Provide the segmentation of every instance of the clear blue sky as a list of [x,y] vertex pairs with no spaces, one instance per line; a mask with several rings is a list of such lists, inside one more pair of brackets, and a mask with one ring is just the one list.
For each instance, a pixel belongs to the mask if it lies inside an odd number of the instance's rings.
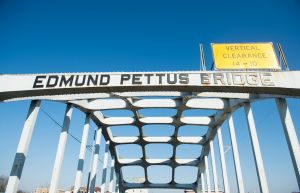
[[[210,43],[225,42],[280,42],[285,52],[291,70],[299,70],[300,32],[300,2],[296,0],[278,1],[261,1],[257,0],[249,1],[182,1],[172,0],[160,1],[154,0],[146,1],[13,1],[0,1],[0,73],[37,73],[60,72],[93,72],[116,71],[164,71],[199,70],[199,56],[198,45],[201,41],[204,45],[208,69],[212,63]],[[260,139],[268,176],[269,185],[272,193],[288,193],[297,188],[295,179],[282,130],[275,107],[274,101],[267,101],[254,104],[255,116],[257,120],[258,134]],[[50,177],[59,133],[59,128],[42,113],[40,113],[31,144],[28,159],[23,172],[21,188],[30,191],[36,186],[49,184]],[[28,107],[28,101],[0,103],[0,174],[9,175],[12,162]],[[250,158],[252,154],[243,113],[241,110],[236,113],[238,142],[246,151],[241,151],[242,164],[247,191],[252,192],[258,189],[253,162]],[[74,167],[76,169],[79,144],[70,138],[67,145],[67,152],[60,187],[67,188],[73,183]],[[51,102],[44,102],[41,107],[52,115],[61,123],[64,110],[64,105]],[[76,136],[80,138],[82,125],[84,120],[83,114],[76,110],[70,131]],[[295,100],[289,100],[297,131],[299,136],[300,119],[296,117],[300,114],[300,103]],[[231,151],[228,152],[227,157],[231,176],[233,176],[233,169]],[[224,132],[225,144],[229,145],[228,136],[228,129],[225,123]],[[235,191],[234,177],[229,181]],[[88,162],[84,170],[88,170]]]

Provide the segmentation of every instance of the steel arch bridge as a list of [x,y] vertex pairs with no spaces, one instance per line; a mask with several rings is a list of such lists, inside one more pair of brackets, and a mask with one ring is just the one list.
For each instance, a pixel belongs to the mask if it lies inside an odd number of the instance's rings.
[[[78,191],[81,185],[82,173],[90,119],[99,127],[94,141],[95,147],[89,190],[94,193],[96,179],[101,135],[106,141],[102,177],[101,192],[105,191],[106,175],[110,176],[109,192],[124,192],[129,189],[144,188],[165,188],[188,189],[198,192],[219,192],[214,145],[213,140],[218,139],[223,185],[222,191],[230,193],[223,143],[221,127],[225,120],[228,120],[238,191],[244,193],[244,185],[232,113],[240,108],[244,108],[247,120],[260,190],[264,193],[270,192],[268,185],[251,106],[251,102],[272,98],[276,100],[277,105],[293,165],[299,189],[300,189],[300,150],[295,128],[286,101],[287,97],[300,98],[300,71],[250,71],[246,72],[234,71],[186,71],[188,72],[149,72],[127,73],[74,73],[21,75],[9,74],[0,75],[0,101],[4,102],[22,100],[32,100],[18,146],[8,183],[6,193],[16,193],[26,159],[31,137],[40,106],[41,100],[53,100],[66,104],[65,116],[59,140],[50,186],[49,193],[56,193],[69,127],[72,117],[72,109],[77,108],[86,114],[74,186],[74,192]],[[147,174],[149,166],[163,166],[171,167],[171,181],[164,183],[152,183]],[[152,144],[168,144],[172,146],[172,155],[164,159],[156,159],[147,156],[146,147]],[[197,177],[193,183],[183,184],[176,181],[175,176],[176,168],[188,166],[197,167]],[[185,144],[202,145],[201,155],[195,158],[187,159],[179,159],[176,155],[176,147]],[[144,135],[143,127],[154,124],[161,125],[173,125],[174,131],[173,135],[162,137]],[[145,181],[138,183],[128,182],[123,179],[122,167],[137,166],[143,168]],[[142,156],[135,159],[127,159],[118,155],[117,147],[136,143],[141,148]],[[179,136],[179,128],[186,125],[204,126],[208,129],[204,136]],[[164,108],[176,110],[176,115],[165,117],[146,117],[140,114],[140,109],[154,109]],[[128,137],[113,136],[111,128],[118,126],[136,126],[140,135]],[[183,110],[194,109],[215,110],[214,114],[210,116],[193,117],[183,116]],[[103,115],[102,110],[121,110],[128,110],[133,113],[133,117],[107,117]],[[214,187],[210,187],[209,167],[212,167]],[[113,160],[108,164],[109,152]],[[108,166],[112,168],[111,173],[107,173]],[[210,154],[211,163],[207,161]]]

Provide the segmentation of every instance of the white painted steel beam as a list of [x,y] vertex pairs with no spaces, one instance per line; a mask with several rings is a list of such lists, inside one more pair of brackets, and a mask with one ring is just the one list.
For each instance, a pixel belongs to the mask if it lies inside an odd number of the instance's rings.
[[64,155],[66,143],[67,142],[68,132],[70,124],[73,108],[71,104],[67,104],[63,126],[60,134],[59,141],[57,149],[56,156],[53,169],[52,171],[52,175],[49,189],[49,193],[56,193],[57,186],[58,186],[61,168],[62,163]]
[[[178,71],[176,72],[146,72],[132,73],[128,72],[124,73],[62,73],[58,74],[12,75],[0,75],[0,101],[13,100],[21,100],[30,97],[37,99],[49,99],[50,96],[66,95],[59,100],[69,100],[80,94],[87,94],[83,98],[88,99],[96,93],[109,93],[138,92],[151,91],[156,92],[163,91],[184,92],[195,92],[199,93],[206,92],[223,92],[244,93],[269,94],[281,94],[291,96],[300,96],[300,71],[288,71],[266,72],[257,71],[253,72],[219,71],[190,71],[188,72]],[[110,80],[105,84],[99,85],[99,83],[90,85],[86,80],[83,85],[75,85],[74,81],[69,84],[63,84],[63,79],[79,77],[85,76],[100,77],[106,76]],[[187,81],[170,84],[165,77],[170,76],[185,76]],[[141,84],[135,84],[132,78],[137,75],[143,75],[139,77]],[[128,76],[132,80],[124,82],[121,81],[123,76]],[[55,85],[46,85],[49,80],[56,80]],[[223,81],[213,81],[217,77],[223,77]],[[147,77],[152,74],[157,77],[152,78],[149,82]],[[256,77],[256,81],[252,81],[251,77]],[[158,76],[163,76],[160,82]],[[165,92],[164,95],[169,93]]]
[[180,104],[181,106],[181,102],[180,100],[172,99],[142,99],[135,102],[133,102],[133,104],[135,107],[144,108],[177,108]]
[[209,164],[208,159],[208,155],[205,155],[204,157],[205,165],[205,169],[206,181],[207,193],[211,193],[211,188],[210,179]]
[[204,172],[201,172],[201,193],[205,193],[205,179]]
[[196,137],[192,136],[194,137],[184,136],[179,136],[177,137],[178,141],[179,141],[183,143],[190,143],[199,144],[203,144],[204,142],[204,137],[200,137],[196,136],[198,137],[194,136]]
[[105,118],[102,120],[101,120],[104,124],[112,126],[113,125],[129,125],[134,123],[135,121],[135,119],[131,117],[108,117],[110,118]]
[[214,146],[213,141],[212,139],[209,143],[210,147],[210,151],[211,159],[213,174],[214,188],[214,192],[219,192],[218,187],[218,182],[217,171],[215,157]]
[[254,156],[257,173],[259,182],[260,191],[263,193],[269,193],[269,191],[266,176],[264,168],[263,161],[260,149],[259,142],[257,135],[256,130],[254,119],[250,103],[245,103],[244,107],[246,115],[248,126],[249,132],[250,134],[252,147]]
[[128,165],[135,164],[141,164],[142,162],[142,160],[141,159],[127,158],[120,158],[122,159],[118,158],[118,162],[123,165],[127,165],[128,163]]
[[114,182],[114,174],[115,160],[114,156],[112,156],[110,168],[110,174],[109,185],[109,189],[108,189],[110,193],[112,193],[114,190],[113,184]]
[[115,177],[116,177],[115,182],[115,193],[118,193],[119,191],[119,185],[120,177],[119,179],[119,174],[116,170]]
[[75,100],[71,101],[71,103],[76,104],[90,110],[96,111],[97,110],[106,110],[119,109],[123,109],[129,107],[123,99],[116,99],[110,98],[108,99],[95,99],[90,101],[86,100]]
[[144,140],[148,142],[155,143],[153,142],[160,143],[167,143],[172,140],[172,137],[143,137]]
[[209,109],[220,110],[224,109],[227,105],[226,100],[215,98],[193,98],[189,100],[188,100],[186,104],[186,106],[190,108],[205,109]]
[[222,179],[223,177],[224,192],[226,193],[230,193],[230,189],[228,181],[228,177],[226,164],[224,152],[223,140],[222,135],[221,128],[218,128],[217,135],[218,139],[219,151],[221,163]]
[[288,146],[293,165],[298,185],[299,190],[300,188],[300,150],[299,143],[294,125],[292,119],[286,100],[287,99],[282,98],[278,98],[276,99],[277,107],[279,112],[282,125],[284,130],[285,136]]
[[93,138],[93,142],[91,147],[91,151],[90,164],[88,176],[87,183],[87,193],[91,190],[88,189],[90,188],[91,178],[91,173],[93,169],[94,158],[94,154],[91,152],[94,152],[94,149],[96,142],[97,128],[95,128]]
[[97,170],[99,162],[100,144],[101,144],[102,130],[100,127],[96,132],[96,135],[94,149],[92,163],[91,175],[90,192],[94,192],[95,186],[96,184]]
[[138,183],[126,183],[126,181],[123,185],[124,188],[122,188],[126,190],[129,189],[135,189],[154,188],[159,188],[166,189],[164,188],[177,189],[190,189],[195,190],[196,188],[196,184],[178,184],[174,183],[164,184],[158,184],[146,183],[142,184]]
[[117,180],[116,177],[116,170],[114,170],[113,175],[113,188],[112,193],[116,193]]
[[138,141],[140,139],[137,137],[131,137],[127,136],[129,137],[112,137],[111,140],[115,143],[121,144],[124,143],[134,143]]
[[10,175],[7,184],[5,193],[15,193],[17,192],[23,169],[26,159],[27,154],[31,140],[32,135],[35,124],[38,114],[40,107],[40,105],[41,101],[37,100],[33,101],[31,101],[31,102],[26,119],[24,123],[23,129],[21,135],[17,149],[14,160]]
[[149,124],[172,124],[175,120],[175,118],[171,117],[146,117],[144,118],[140,118],[140,120],[142,123]]
[[85,156],[86,152],[86,148],[88,139],[88,135],[90,126],[90,115],[86,114],[86,116],[83,131],[80,148],[80,151],[78,161],[77,169],[75,178],[74,189],[74,193],[80,192],[79,191],[80,187],[81,187],[83,171]]
[[234,125],[232,115],[230,114],[228,118],[229,127],[231,143],[232,147],[234,162],[235,168],[236,180],[237,178],[238,191],[239,193],[243,193],[245,192],[244,188],[244,184],[242,174],[240,163],[238,148],[236,138]]
[[211,117],[183,117],[179,120],[182,122],[186,124],[195,125],[201,125],[206,126],[212,124],[213,122]]
[[110,141],[106,141],[105,151],[104,154],[103,163],[102,178],[101,189],[101,193],[104,193],[106,190],[106,181],[108,169],[108,163],[109,153],[109,149]]
[[181,165],[196,165],[196,164],[200,162],[198,161],[200,160],[191,158],[189,159],[185,158],[183,159],[179,159],[177,158],[175,159],[176,163],[177,163]]

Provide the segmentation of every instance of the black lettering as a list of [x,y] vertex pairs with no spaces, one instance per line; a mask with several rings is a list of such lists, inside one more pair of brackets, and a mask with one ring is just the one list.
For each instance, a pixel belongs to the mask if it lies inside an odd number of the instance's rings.
[[[177,82],[177,74],[167,74],[167,83],[170,84],[176,84]],[[171,75],[173,75],[173,80],[171,80]]]
[[227,80],[227,84],[230,85],[232,84],[231,75],[232,74],[226,73]]
[[80,75],[77,75],[76,78],[75,82],[75,86],[83,86],[85,83],[86,75],[83,75],[82,77],[82,81],[81,82],[79,81],[80,77]]
[[221,85],[225,85],[224,76],[224,74],[220,73],[214,73],[213,76],[214,80],[214,84],[218,84],[218,81],[220,81]]
[[162,84],[162,77],[166,75],[164,74],[156,74],[157,77],[159,77],[159,84]]
[[150,81],[152,76],[154,76],[154,74],[144,74],[145,77],[146,75],[147,80],[147,84],[148,84],[152,83]]
[[211,74],[203,73],[199,75],[201,76],[201,84],[210,84],[210,76],[209,75]]
[[258,76],[257,74],[247,74],[246,77],[247,83],[250,85],[258,85],[259,81]]
[[87,86],[90,86],[91,81],[93,85],[96,86],[97,86],[98,79],[98,75],[94,75],[96,76],[94,78],[93,75],[88,75],[87,82]]
[[106,75],[108,74],[104,75],[101,75],[100,81],[100,85],[108,85],[110,81],[110,75]]
[[[47,84],[46,87],[55,87],[57,85],[59,77],[56,75],[50,75],[48,78]],[[51,81],[54,80],[54,82]]]
[[142,84],[141,80],[140,80],[142,76],[142,74],[133,74],[132,77],[132,82],[133,86],[135,84]]
[[245,80],[243,74],[232,74],[233,84],[236,85],[244,85],[245,84]]
[[271,73],[262,73],[260,74],[262,85],[265,86],[275,86],[275,84],[273,80],[273,77]]
[[40,79],[44,79],[47,77],[45,76],[36,76],[33,86],[33,88],[42,88],[45,86],[42,84],[39,83],[43,83],[43,80]]
[[189,75],[187,74],[179,74],[179,83],[182,84],[188,84],[189,82]]
[[121,85],[125,84],[124,83],[124,81],[128,81],[130,78],[130,74],[122,74],[121,77]]
[[68,86],[69,83],[69,86],[72,86],[73,81],[74,77],[74,75],[72,75],[67,79],[64,74],[63,76],[62,74],[59,86],[61,87],[64,83],[64,86]]

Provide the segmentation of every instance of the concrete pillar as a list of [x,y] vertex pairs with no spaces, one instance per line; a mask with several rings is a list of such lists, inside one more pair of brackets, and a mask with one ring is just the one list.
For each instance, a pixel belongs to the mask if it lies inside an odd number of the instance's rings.
[[26,119],[24,123],[23,129],[21,135],[17,149],[13,164],[8,182],[6,189],[6,193],[15,193],[17,192],[22,173],[26,158],[32,135],[36,120],[40,107],[41,100],[35,100],[33,101],[31,101],[31,102]]
[[72,114],[73,108],[71,104],[67,104],[64,121],[62,129],[60,135],[57,151],[53,169],[52,174],[52,176],[49,189],[49,193],[56,193],[57,185],[58,185],[61,167],[64,155],[65,147],[68,135],[68,132]]
[[83,131],[80,148],[80,152],[79,154],[77,170],[75,179],[74,188],[74,193],[77,193],[79,190],[81,186],[83,171],[85,156],[86,152],[86,148],[88,139],[88,136],[90,124],[90,115],[86,114],[86,116]]
[[95,188],[96,181],[97,169],[99,161],[99,156],[101,140],[102,133],[102,129],[100,127],[96,132],[96,137],[95,141],[94,152],[92,162],[91,176],[91,180],[90,191],[91,192],[93,193]]
[[280,115],[281,121],[284,131],[289,150],[293,165],[295,174],[297,179],[298,187],[300,190],[300,152],[299,143],[294,125],[292,119],[289,109],[286,102],[286,99],[282,98],[277,98],[276,101],[278,110]]
[[106,180],[108,168],[108,160],[109,150],[109,146],[110,142],[108,141],[107,140],[106,144],[104,156],[103,160],[103,164],[102,179],[101,189],[101,193],[104,193],[106,190]]
[[218,128],[217,134],[219,147],[219,151],[221,163],[221,167],[223,180],[224,190],[225,193],[230,193],[230,189],[228,181],[228,177],[226,164],[224,152],[223,140],[222,135],[221,128]]
[[230,135],[232,148],[234,161],[235,171],[238,187],[238,191],[239,193],[243,193],[245,192],[244,188],[244,184],[243,181],[241,168],[240,163],[239,155],[237,145],[235,132],[233,120],[231,113],[228,118],[229,126]]
[[260,190],[263,193],[269,193],[267,181],[264,168],[263,161],[261,154],[259,143],[257,135],[256,130],[254,119],[251,107],[249,103],[245,103],[244,107],[247,119],[248,127],[251,139],[252,148],[255,160],[255,163],[258,177]]

